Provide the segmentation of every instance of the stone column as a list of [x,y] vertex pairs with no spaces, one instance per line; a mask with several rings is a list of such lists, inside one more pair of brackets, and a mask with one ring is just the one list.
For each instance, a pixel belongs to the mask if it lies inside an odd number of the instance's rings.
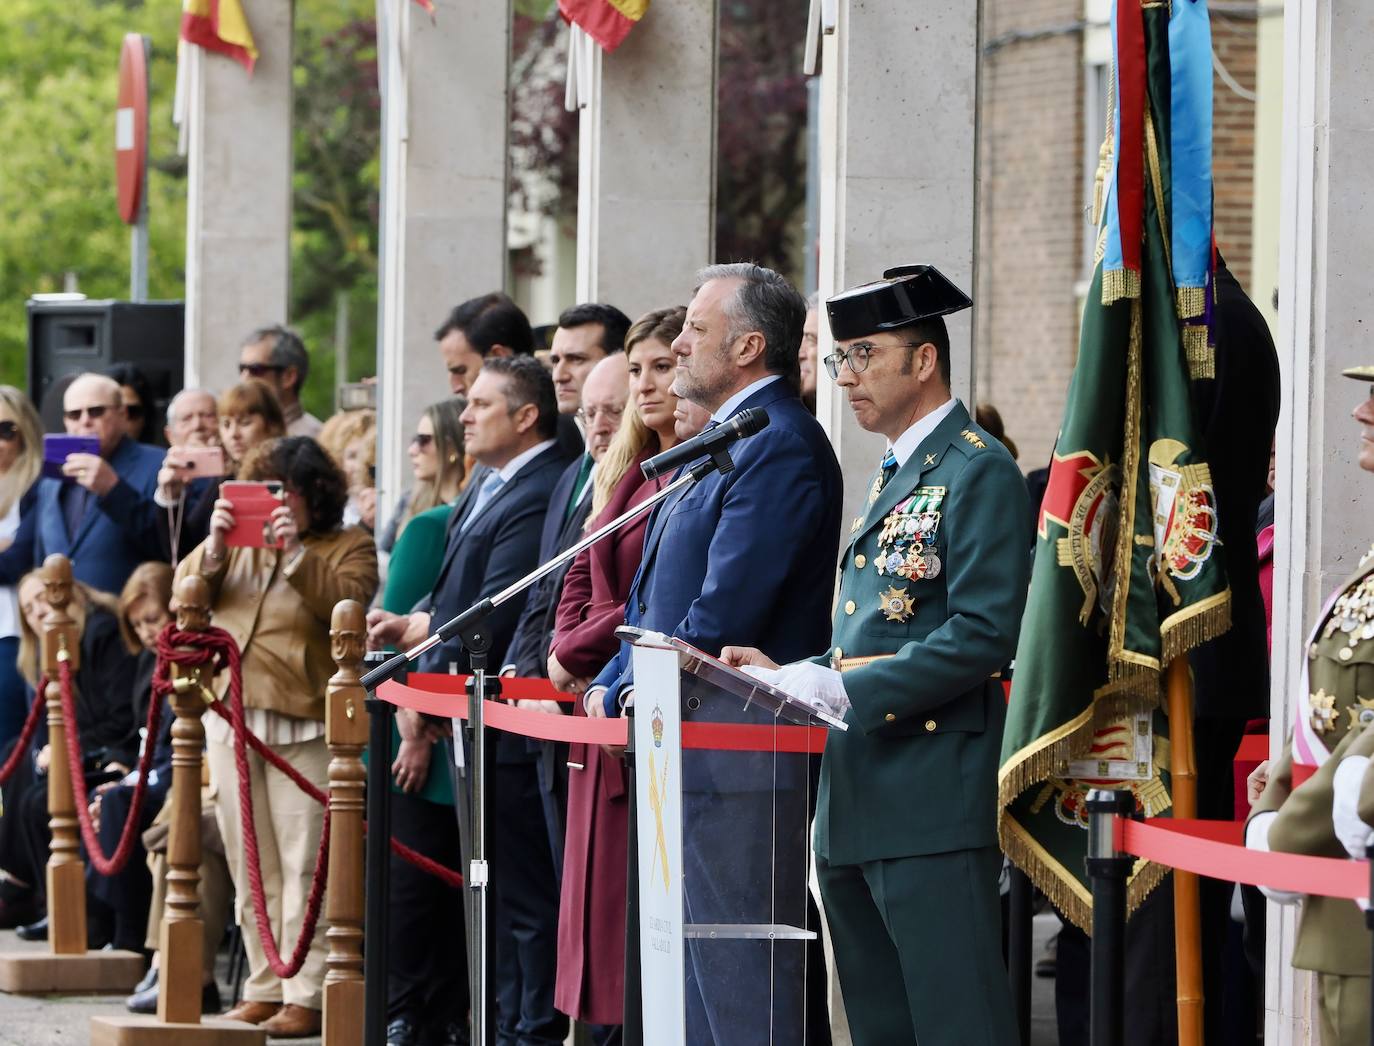
[[292,54],[293,4],[281,0],[241,0],[260,53],[252,75],[227,57],[203,52],[192,56],[187,115],[189,120],[185,312],[186,384],[220,391],[237,381],[238,347],[243,337],[256,326],[287,321],[289,307],[292,150]]
[[[1349,573],[1374,538],[1368,510],[1374,479],[1356,466],[1358,429],[1349,414],[1368,389],[1339,375],[1342,368],[1371,360],[1368,300],[1372,274],[1367,245],[1374,240],[1374,189],[1367,174],[1374,164],[1374,143],[1367,134],[1369,85],[1374,79],[1374,10],[1333,0],[1300,0],[1288,4],[1285,13],[1283,178],[1279,244],[1279,354],[1285,394],[1278,429],[1271,752],[1276,754],[1289,729],[1292,699],[1299,693],[1306,635],[1326,594]],[[1291,968],[1295,912],[1270,904],[1265,992],[1266,1043],[1293,1044],[1315,1041],[1318,1026],[1313,1014],[1316,991],[1312,976]]]
[[[978,4],[878,4],[839,0],[835,31],[822,37],[820,254],[819,287],[822,298],[848,287],[879,278],[885,268],[904,263],[931,263],[978,300],[973,287],[976,199],[975,142]],[[845,529],[861,502],[882,453],[883,439],[860,430],[837,387],[823,373],[818,384],[818,414],[839,454],[845,480]],[[950,317],[954,393],[972,408],[971,312]],[[827,323],[821,322],[821,357],[832,350]]]
[[688,303],[698,268],[713,262],[716,112],[716,3],[710,0],[654,4],[618,49],[608,56],[593,46],[588,79],[590,100],[580,115],[577,280],[577,299],[610,302],[635,319],[650,309]]
[[399,492],[410,483],[405,448],[424,406],[449,396],[448,379],[433,336],[454,304],[505,286],[506,169],[510,9],[505,0],[474,4],[453,0],[436,0],[433,19],[411,0],[377,0],[379,67],[383,87],[382,208],[378,338],[379,410],[379,514],[386,519]]

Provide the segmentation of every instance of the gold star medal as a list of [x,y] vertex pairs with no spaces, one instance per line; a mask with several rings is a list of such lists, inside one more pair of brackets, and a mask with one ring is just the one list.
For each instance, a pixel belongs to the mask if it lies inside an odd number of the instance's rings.
[[1356,704],[1348,707],[1347,711],[1351,720],[1350,729],[1354,730],[1368,726],[1374,719],[1374,699],[1366,699],[1357,697]]
[[1310,713],[1310,724],[1314,732],[1318,734],[1324,734],[1335,726],[1337,717],[1334,694],[1328,694],[1321,688],[1316,692],[1311,694],[1309,699]]
[[914,609],[914,598],[910,597],[905,586],[899,589],[895,586],[890,586],[888,590],[880,595],[880,608],[888,621],[903,623],[912,617]]

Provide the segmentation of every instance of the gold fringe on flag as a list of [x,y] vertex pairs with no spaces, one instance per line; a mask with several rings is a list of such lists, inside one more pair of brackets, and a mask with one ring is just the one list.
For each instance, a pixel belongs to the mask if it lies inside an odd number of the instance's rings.
[[1177,307],[1178,314],[1181,320],[1188,321],[1204,315],[1206,307],[1206,287],[1178,287],[1176,291]]
[[1107,307],[1123,299],[1139,299],[1141,292],[1141,278],[1139,272],[1127,269],[1119,270],[1104,270],[1102,276],[1102,304]]
[[1210,380],[1215,378],[1215,349],[1208,342],[1208,328],[1203,324],[1190,324],[1182,327],[1181,334],[1189,375],[1192,380]]

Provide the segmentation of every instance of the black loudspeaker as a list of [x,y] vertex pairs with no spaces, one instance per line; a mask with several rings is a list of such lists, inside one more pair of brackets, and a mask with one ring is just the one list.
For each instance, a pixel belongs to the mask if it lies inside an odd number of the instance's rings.
[[136,365],[149,381],[151,402],[146,404],[145,441],[161,441],[166,405],[182,387],[184,372],[184,303],[176,301],[138,303],[106,300],[47,300],[37,298],[28,300],[28,381],[30,398],[38,405],[46,432],[62,432],[62,395],[73,378],[83,372],[102,370],[116,364]]

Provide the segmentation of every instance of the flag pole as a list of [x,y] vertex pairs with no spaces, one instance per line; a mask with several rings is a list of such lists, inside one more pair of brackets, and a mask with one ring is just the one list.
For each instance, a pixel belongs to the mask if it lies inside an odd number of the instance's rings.
[[[1196,875],[1175,870],[1173,874],[1176,968],[1176,993],[1179,1046],[1203,1046],[1203,994],[1202,987],[1199,882]],[[1191,819],[1197,816],[1196,772],[1193,737],[1193,692],[1186,655],[1180,655],[1170,662],[1166,678],[1170,741],[1170,766],[1173,813],[1176,818]]]

